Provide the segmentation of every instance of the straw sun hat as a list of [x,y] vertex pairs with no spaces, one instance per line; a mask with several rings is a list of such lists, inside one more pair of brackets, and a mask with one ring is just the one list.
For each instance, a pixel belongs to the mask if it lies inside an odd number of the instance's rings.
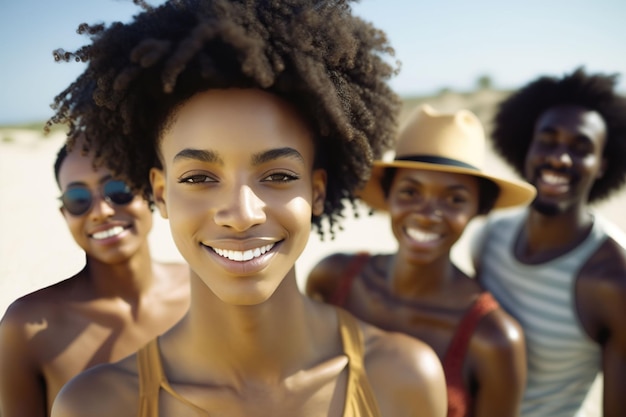
[[480,121],[473,113],[467,110],[461,110],[455,113],[440,113],[427,105],[419,107],[411,116],[400,132],[395,152],[395,159],[391,161],[375,161],[370,179],[358,196],[374,209],[387,211],[387,204],[381,185],[381,179],[386,168],[405,168],[465,174],[490,180],[498,186],[499,194],[493,208],[503,208],[528,203],[533,199],[536,193],[535,188],[526,182],[503,179],[483,172],[486,149],[486,142],[484,130]]

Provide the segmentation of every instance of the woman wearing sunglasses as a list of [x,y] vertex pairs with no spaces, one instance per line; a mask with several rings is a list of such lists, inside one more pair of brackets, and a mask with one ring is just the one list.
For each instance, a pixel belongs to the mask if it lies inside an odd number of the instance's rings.
[[80,144],[69,154],[65,146],[60,149],[54,166],[56,179],[62,192],[60,210],[76,243],[85,251],[85,267],[72,277],[23,297],[9,307],[0,325],[0,413],[3,417],[20,416],[48,416],[57,393],[68,380],[83,370],[98,364],[116,361],[134,352],[153,337],[164,332],[183,316],[189,305],[189,274],[187,265],[159,263],[151,258],[147,237],[152,227],[152,210],[147,200],[132,193],[126,183],[112,177],[111,172],[104,168],[94,169],[92,154],[82,155]]

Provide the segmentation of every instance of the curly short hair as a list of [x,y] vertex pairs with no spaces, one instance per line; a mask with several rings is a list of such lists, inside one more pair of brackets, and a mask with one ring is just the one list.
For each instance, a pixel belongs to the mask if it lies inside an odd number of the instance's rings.
[[492,138],[495,150],[523,177],[525,160],[533,135],[536,122],[545,111],[555,106],[566,104],[578,105],[598,112],[603,118],[607,126],[607,139],[603,154],[607,162],[606,172],[593,185],[589,195],[589,204],[608,197],[622,186],[626,180],[626,166],[623,162],[626,158],[626,98],[615,92],[619,74],[606,75],[602,74],[587,74],[583,68],[579,68],[561,78],[543,76],[531,82],[500,103],[494,119]]
[[55,113],[47,125],[68,124],[68,145],[72,146],[77,137],[85,135],[84,146],[94,151],[96,165],[104,164],[144,194],[150,194],[149,168],[162,166],[158,153],[158,141],[176,109],[196,93],[210,89],[237,88],[258,88],[282,98],[295,107],[310,125],[316,142],[316,166],[328,172],[327,195],[323,214],[311,220],[323,238],[322,219],[327,218],[332,236],[348,201],[355,209],[355,191],[369,178],[372,162],[393,146],[397,118],[402,102],[388,85],[388,80],[398,72],[398,64],[385,33],[353,14],[348,0],[171,0],[154,8],[140,0],[133,1],[144,9],[128,23],[80,25],[77,32],[91,37],[91,43],[73,52],[54,50],[55,60],[89,62],[86,70],[53,101]]

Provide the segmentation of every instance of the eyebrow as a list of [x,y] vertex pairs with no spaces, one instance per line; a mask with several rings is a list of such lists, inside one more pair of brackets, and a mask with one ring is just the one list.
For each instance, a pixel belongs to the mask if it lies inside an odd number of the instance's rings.
[[255,166],[274,160],[281,158],[293,158],[298,160],[304,163],[304,158],[298,151],[292,148],[288,147],[284,147],[282,148],[270,149],[270,150],[258,153],[253,155],[251,159],[251,164]]
[[[89,188],[88,187],[86,182],[82,181],[72,181],[66,185],[66,188],[85,187]],[[98,179],[98,184],[101,185],[113,178],[113,176],[109,174],[108,174]]]
[[[557,134],[558,133],[558,129],[549,125],[538,130],[537,133]],[[593,143],[593,141],[590,136],[584,133],[580,133],[574,136],[576,141],[582,141],[586,142]]]
[[223,161],[219,154],[215,152],[207,150],[203,150],[190,148],[185,148],[179,152],[175,155],[173,160],[176,161],[180,159],[191,159],[209,163],[218,163],[223,165]]
[[[272,149],[254,154],[251,156],[251,165],[256,166],[274,160],[282,158],[294,158],[304,163],[304,157],[295,149],[288,147]],[[181,159],[191,159],[209,163],[217,163],[223,166],[224,162],[217,152],[190,148],[185,148],[175,155],[174,161]]]

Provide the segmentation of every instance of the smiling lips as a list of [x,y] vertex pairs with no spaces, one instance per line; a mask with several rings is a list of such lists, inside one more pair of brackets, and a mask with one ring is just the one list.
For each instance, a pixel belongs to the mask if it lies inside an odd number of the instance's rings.
[[571,176],[559,172],[548,170],[540,170],[539,180],[545,191],[552,192],[556,192],[560,193],[565,192],[569,189],[570,184],[572,180]]
[[210,248],[220,256],[228,259],[234,261],[243,262],[251,260],[260,256],[271,250],[274,247],[275,243],[272,243],[267,245],[244,251],[240,251],[223,249],[212,247]]
[[421,230],[413,228],[407,228],[406,233],[411,239],[419,243],[428,243],[432,242],[441,238],[441,235],[436,233],[428,232]]
[[124,227],[120,226],[115,226],[108,229],[96,232],[91,235],[92,238],[96,240],[102,240],[107,239],[120,234],[125,230]]

